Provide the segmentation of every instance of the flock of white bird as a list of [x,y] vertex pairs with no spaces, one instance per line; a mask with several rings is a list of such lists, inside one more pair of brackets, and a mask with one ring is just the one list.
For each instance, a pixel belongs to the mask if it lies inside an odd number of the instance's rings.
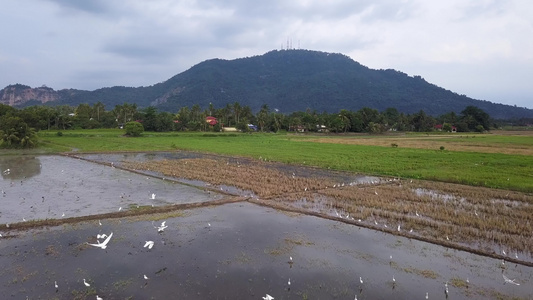
[[[109,235],[103,234],[97,234],[96,239],[97,237],[97,243],[90,243],[86,242],[88,245],[102,249],[106,249],[108,244],[113,236],[113,231]],[[158,233],[162,232],[167,228],[166,221],[163,221],[160,226],[154,226],[152,221],[152,225],[157,229]],[[154,245],[154,241],[145,241],[144,248],[152,249]],[[86,287],[90,287],[90,283],[83,279],[83,282]],[[58,289],[57,281],[55,281],[54,286],[57,293]],[[148,281],[149,277],[145,274],[143,274],[143,278]],[[104,300],[97,295],[96,298],[98,300]],[[101,227],[102,223],[99,219],[98,223]],[[106,239],[101,242],[99,241],[102,239]],[[152,194],[154,198],[156,194]]]
[[[96,239],[96,243],[85,243],[91,246],[102,249],[106,249],[113,235],[113,231],[109,235],[105,234],[97,234]],[[153,221],[152,226],[156,229],[159,234],[167,228],[166,221],[163,221],[159,226],[155,226]],[[517,279],[510,279],[504,274],[502,274],[504,280],[504,284],[508,283],[519,286],[521,284],[515,281]],[[152,249],[155,243],[151,240],[145,241],[144,248]],[[335,210],[336,217],[354,220],[354,218],[349,216],[347,213],[345,217],[340,213]],[[364,280],[360,275],[359,280],[359,292],[362,293]],[[449,294],[448,282],[445,282],[445,286],[444,291],[447,299]],[[262,298],[265,300],[274,300],[273,296],[267,294]],[[91,287],[90,283],[84,278],[82,283],[87,287]],[[396,279],[393,274],[392,279],[392,287],[395,288],[396,284]],[[153,201],[156,197],[156,194],[152,192],[149,198]],[[292,257],[289,257],[289,264],[292,269],[293,260]],[[59,288],[56,280],[54,283],[54,287],[58,292]],[[291,280],[289,277],[287,284],[290,291]],[[6,169],[3,173],[8,175],[10,173],[10,169]],[[424,298],[429,300],[429,294],[427,291]],[[397,225],[397,231],[401,232],[401,225]],[[145,273],[142,277],[146,280],[149,279]],[[96,300],[102,300],[104,299],[96,295]],[[420,216],[417,210],[415,213],[418,218]],[[466,279],[467,287],[469,284],[469,278]],[[211,225],[209,222],[207,228],[211,229]],[[506,251],[502,250],[503,255],[506,255]],[[122,207],[119,207],[118,211],[122,211]],[[378,225],[377,221],[374,219],[375,225]],[[102,224],[99,220],[98,223],[101,227]],[[339,187],[345,185],[339,183]],[[392,265],[392,254],[390,260]],[[65,217],[64,212],[61,217]],[[355,295],[355,300],[357,300],[357,295]],[[449,240],[448,235],[445,239]],[[2,194],[6,194],[3,190]],[[357,221],[361,222],[361,218]],[[7,223],[6,227],[10,227]],[[26,221],[23,217],[24,223]],[[386,224],[383,225],[388,228]],[[517,254],[514,255],[518,258]],[[410,232],[412,232],[411,228]],[[1,233],[0,237],[2,237]],[[502,261],[503,265],[504,261]]]
[[[113,231],[108,235],[104,233],[100,234],[97,234],[96,239],[96,243],[90,243],[86,242],[88,245],[102,249],[106,249],[113,235]],[[166,225],[166,221],[163,221],[160,226],[155,226],[153,221],[152,223],[153,227],[158,230],[156,231],[159,233],[163,232],[168,226]],[[152,249],[155,243],[151,241],[145,241],[144,248]],[[84,277],[83,283],[86,287],[90,287],[91,285]],[[59,287],[56,280],[54,281],[54,287],[58,293]],[[150,199],[155,199],[156,195],[155,193],[150,194]],[[143,278],[148,281],[149,277],[145,274],[143,274]],[[96,295],[96,300],[102,300],[104,299]],[[98,225],[102,226],[101,220],[98,220]],[[121,211],[123,207],[119,207],[119,211]],[[208,223],[210,228],[210,223]],[[2,237],[1,233],[0,237]],[[100,240],[105,239],[102,241]],[[63,216],[64,218],[64,213]]]

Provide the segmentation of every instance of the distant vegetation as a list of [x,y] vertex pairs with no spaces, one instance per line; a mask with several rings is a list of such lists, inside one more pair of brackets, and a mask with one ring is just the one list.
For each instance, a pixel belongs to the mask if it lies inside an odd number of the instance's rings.
[[[267,105],[263,105],[257,114],[253,114],[249,106],[242,106],[237,102],[218,109],[211,105],[206,110],[201,110],[199,105],[181,108],[177,113],[159,112],[152,106],[139,110],[135,104],[116,105],[113,110],[107,111],[102,103],[99,102],[93,105],[81,104],[76,107],[64,106],[51,107],[43,106],[34,106],[18,109],[0,103],[0,131],[4,147],[33,147],[37,145],[34,131],[54,129],[58,130],[108,128],[126,128],[126,135],[139,136],[144,130],[156,132],[181,131],[221,131],[222,127],[234,127],[243,132],[255,130],[266,132],[290,131],[299,132],[345,133],[352,132],[382,133],[386,131],[407,131],[424,132],[437,130],[466,132],[471,131],[483,132],[497,125],[491,120],[489,115],[479,108],[471,106],[464,109],[459,116],[451,112],[435,118],[422,111],[409,115],[401,113],[391,107],[382,112],[369,108],[363,108],[355,112],[343,109],[336,113],[318,113],[313,111],[295,112],[288,115],[270,109]],[[217,123],[210,124],[205,121],[208,116],[216,117]]]
[[[411,76],[396,70],[374,70],[360,64],[346,55],[305,50],[275,50],[262,55],[231,60],[214,59],[202,62],[179,74],[163,82],[145,87],[118,87],[103,88],[92,91],[65,89],[56,92],[48,88],[40,88],[29,94],[36,95],[45,94],[58,101],[48,101],[46,105],[62,105],[77,106],[84,103],[91,105],[101,103],[108,107],[131,103],[143,109],[153,105],[158,111],[175,112],[182,107],[192,107],[197,104],[203,110],[211,104],[216,107],[224,107],[237,102],[255,112],[259,111],[264,104],[285,114],[301,111],[336,113],[343,109],[350,111],[358,111],[367,107],[381,112],[391,107],[404,114],[414,114],[422,111],[426,114],[434,117],[450,112],[458,114],[468,106],[478,107],[496,119],[504,119],[533,118],[533,110],[472,99],[429,83],[420,76]],[[22,85],[12,85],[0,91],[0,99],[12,99],[30,87]],[[40,104],[38,99],[26,99],[24,106]]]

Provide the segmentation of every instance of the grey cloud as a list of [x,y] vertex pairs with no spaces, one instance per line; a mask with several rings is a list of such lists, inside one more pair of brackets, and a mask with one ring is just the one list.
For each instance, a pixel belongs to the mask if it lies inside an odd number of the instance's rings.
[[109,8],[106,1],[102,0],[47,0],[47,1],[55,3],[60,7],[67,10],[81,11],[84,12],[96,14],[101,14],[107,12]]
[[416,7],[413,2],[385,1],[375,1],[372,5],[372,11],[361,20],[365,22],[382,21],[389,21],[393,22],[402,21],[408,19],[413,16],[416,12]]
[[464,10],[464,16],[472,18],[481,15],[499,15],[505,12],[506,9],[509,4],[507,1],[501,1],[493,0],[488,2],[484,1],[485,2],[467,2],[466,6]]

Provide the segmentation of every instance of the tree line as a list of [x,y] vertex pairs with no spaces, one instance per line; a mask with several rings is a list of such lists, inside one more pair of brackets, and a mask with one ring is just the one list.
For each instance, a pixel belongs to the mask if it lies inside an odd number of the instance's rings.
[[[230,103],[223,107],[216,108],[211,104],[204,110],[197,104],[180,108],[175,114],[158,110],[152,106],[140,109],[134,104],[124,103],[116,106],[111,110],[106,110],[104,103],[98,102],[92,105],[82,103],[76,107],[67,105],[57,106],[32,106],[19,109],[0,103],[0,131],[3,147],[17,147],[30,148],[36,146],[36,132],[40,130],[56,130],[110,128],[124,127],[128,122],[137,122],[141,124],[144,131],[164,132],[169,131],[221,131],[222,127],[234,127],[243,132],[253,130],[247,125],[254,124],[258,131],[267,132],[292,131],[345,133],[354,132],[382,133],[386,131],[405,131],[426,132],[435,130],[435,125],[441,124],[441,130],[450,131],[455,130],[459,132],[488,130],[495,125],[488,114],[481,109],[474,106],[468,106],[458,115],[453,111],[434,118],[421,110],[413,114],[403,114],[395,108],[388,108],[382,111],[366,107],[356,111],[343,109],[336,113],[318,112],[310,109],[285,114],[264,104],[257,113],[253,113],[249,106],[242,105],[238,102]],[[206,116],[212,116],[218,119],[218,124],[211,125],[206,122]]]

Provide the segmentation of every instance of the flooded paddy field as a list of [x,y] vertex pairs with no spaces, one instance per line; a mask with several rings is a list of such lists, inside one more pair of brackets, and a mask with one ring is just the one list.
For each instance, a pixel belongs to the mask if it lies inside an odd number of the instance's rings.
[[[267,293],[277,299],[424,299],[446,299],[446,283],[448,287],[448,299],[533,299],[533,268],[528,265],[532,255],[525,248],[514,250],[502,242],[489,242],[483,236],[469,241],[461,236],[460,224],[440,217],[434,210],[457,206],[457,215],[466,210],[471,218],[477,214],[488,220],[496,215],[490,207],[500,208],[505,223],[508,217],[523,217],[517,213],[530,205],[530,196],[507,191],[487,203],[477,200],[489,192],[465,187],[462,196],[456,191],[459,187],[331,172],[315,169],[184,152],[147,154],[91,154],[75,156],[0,157],[2,208],[0,215],[0,289],[7,299],[95,299],[97,295],[105,299],[262,299]],[[137,206],[162,208],[188,203],[204,203],[202,207],[128,216]],[[28,221],[36,219],[56,219],[66,221],[58,226],[33,226],[19,228]],[[104,241],[97,234],[112,235],[105,249],[89,245]],[[482,255],[455,249],[454,245],[463,245],[482,250]],[[239,202],[222,204],[217,201],[234,197]],[[396,201],[401,211],[387,199],[394,193]],[[520,233],[526,238],[531,242],[531,232]],[[157,228],[163,221],[167,227],[159,232]],[[153,248],[143,247],[147,241],[153,241]],[[520,285],[504,281],[504,275]],[[442,242],[440,230],[452,230],[443,234]],[[526,216],[520,222],[530,223]],[[82,218],[89,215],[94,217],[90,220]],[[507,230],[505,236],[514,237]]]
[[11,223],[35,220],[76,217],[114,212],[131,209],[140,206],[162,206],[180,203],[204,202],[221,198],[221,196],[184,185],[175,183],[150,176],[145,176],[119,169],[78,159],[56,156],[38,156],[36,157],[0,157],[0,165],[2,172],[2,179],[0,183],[2,194],[0,199],[3,208],[0,212],[0,223]]
[[[172,214],[120,219],[85,222],[50,228],[34,229],[0,242],[0,261],[2,265],[0,289],[12,299],[76,299],[94,299],[96,294],[105,299],[230,299],[260,299],[268,293],[277,299],[355,299],[424,299],[427,292],[431,299],[446,299],[444,283],[448,282],[449,299],[490,299],[514,297],[528,299],[533,293],[532,268],[508,263],[507,269],[501,270],[501,261],[451,249],[312,216],[284,212],[243,202],[176,212]],[[85,244],[95,243],[96,234],[113,234],[105,250]],[[162,233],[154,228],[152,221],[157,225],[164,220],[167,227]],[[518,281],[521,285],[505,284],[502,274]],[[146,241],[154,241],[153,249],[143,247]],[[84,286],[84,278],[91,286]]]

